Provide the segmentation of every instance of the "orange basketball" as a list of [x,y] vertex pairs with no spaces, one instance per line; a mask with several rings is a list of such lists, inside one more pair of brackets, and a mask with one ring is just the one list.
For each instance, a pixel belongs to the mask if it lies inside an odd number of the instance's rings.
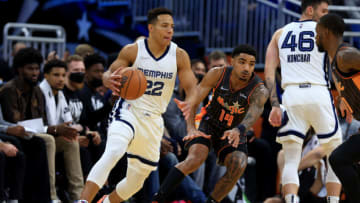
[[139,70],[134,67],[127,67],[120,71],[120,73],[122,76],[121,82],[122,86],[120,88],[120,97],[126,99],[130,100],[134,100],[138,98],[143,95],[146,89],[147,85],[147,81],[145,76],[142,71]]

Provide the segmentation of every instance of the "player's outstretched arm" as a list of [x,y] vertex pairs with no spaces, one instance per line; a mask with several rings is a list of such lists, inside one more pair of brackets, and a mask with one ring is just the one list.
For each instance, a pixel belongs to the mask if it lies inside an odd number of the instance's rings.
[[117,59],[111,64],[109,68],[103,75],[103,83],[105,87],[107,87],[113,91],[113,94],[119,96],[120,94],[119,87],[121,86],[120,79],[121,81],[121,76],[119,73],[122,69],[131,65],[135,62],[136,57],[137,53],[137,44],[129,44],[124,47],[119,53]]
[[229,140],[229,144],[236,148],[241,141],[241,137],[246,135],[246,131],[250,129],[255,123],[262,113],[264,108],[264,105],[267,100],[269,96],[269,92],[267,88],[262,84],[259,85],[259,86],[255,88],[254,92],[250,96],[250,106],[247,113],[242,121],[238,126],[233,129],[225,131],[223,136],[222,139],[228,138],[227,139]]
[[270,93],[270,100],[272,107],[273,107],[269,117],[269,121],[271,125],[276,126],[280,126],[281,124],[281,111],[276,90],[275,73],[280,64],[278,45],[278,40],[282,32],[282,29],[278,29],[274,34],[267,48],[265,62],[265,79],[266,85]]

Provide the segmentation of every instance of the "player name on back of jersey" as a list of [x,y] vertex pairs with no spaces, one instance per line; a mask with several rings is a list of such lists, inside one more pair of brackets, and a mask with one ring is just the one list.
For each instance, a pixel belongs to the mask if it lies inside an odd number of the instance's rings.
[[308,54],[291,54],[287,55],[287,62],[289,63],[302,62],[306,62],[310,63],[311,55],[307,53]]
[[166,72],[155,70],[146,69],[138,67],[139,71],[140,69],[144,74],[146,76],[154,78],[168,79],[172,79],[174,74],[172,73],[174,72]]

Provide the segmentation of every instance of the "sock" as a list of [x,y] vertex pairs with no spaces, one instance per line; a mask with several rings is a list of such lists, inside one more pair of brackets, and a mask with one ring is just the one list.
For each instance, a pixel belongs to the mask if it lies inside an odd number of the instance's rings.
[[207,203],[217,203],[216,199],[215,201],[211,196],[209,196],[206,202]]
[[339,197],[337,196],[328,196],[327,199],[327,203],[339,203]]
[[169,172],[161,185],[158,193],[154,196],[153,200],[159,202],[163,202],[166,197],[166,195],[170,194],[181,182],[184,178],[185,176],[180,170],[175,167],[173,167]]
[[18,203],[18,200],[8,200],[7,203]]
[[299,197],[297,195],[293,194],[289,194],[285,195],[285,202],[288,203],[299,203]]

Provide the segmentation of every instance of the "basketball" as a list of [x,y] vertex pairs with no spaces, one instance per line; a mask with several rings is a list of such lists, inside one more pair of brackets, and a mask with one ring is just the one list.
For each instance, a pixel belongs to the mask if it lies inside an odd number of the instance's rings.
[[146,89],[147,85],[147,81],[145,76],[142,71],[139,70],[134,67],[127,67],[120,71],[120,73],[122,76],[121,82],[122,86],[120,88],[120,97],[129,100],[134,100],[138,98],[143,95]]

